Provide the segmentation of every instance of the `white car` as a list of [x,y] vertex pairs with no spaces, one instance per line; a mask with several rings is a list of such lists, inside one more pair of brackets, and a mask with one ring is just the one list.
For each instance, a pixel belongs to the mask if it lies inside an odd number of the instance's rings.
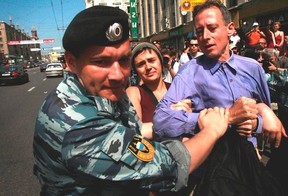
[[62,76],[63,76],[64,70],[64,69],[61,63],[51,63],[47,64],[45,72],[46,73],[46,77]]

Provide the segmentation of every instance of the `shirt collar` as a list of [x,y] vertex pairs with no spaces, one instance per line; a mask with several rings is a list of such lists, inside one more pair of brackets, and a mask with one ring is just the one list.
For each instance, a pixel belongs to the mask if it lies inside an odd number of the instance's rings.
[[209,69],[211,74],[214,75],[217,71],[222,65],[223,64],[225,63],[227,67],[235,71],[236,73],[237,67],[237,63],[235,63],[235,54],[231,51],[230,50],[230,55],[231,55],[229,59],[225,62],[221,62],[212,58],[210,58],[205,55],[201,56],[203,57],[203,61],[204,65],[207,65]]
[[229,67],[230,68],[234,70],[236,72],[238,69],[237,63],[236,62],[235,55],[232,51],[231,49],[230,52],[230,57],[226,63]]

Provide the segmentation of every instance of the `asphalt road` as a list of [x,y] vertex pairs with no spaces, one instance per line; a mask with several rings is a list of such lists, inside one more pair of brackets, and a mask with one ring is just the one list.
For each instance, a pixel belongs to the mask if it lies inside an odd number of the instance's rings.
[[25,84],[10,86],[0,86],[0,195],[7,196],[33,196],[39,195],[40,187],[37,179],[33,174],[33,160],[32,145],[35,120],[37,113],[43,101],[50,91],[55,88],[62,78],[50,78],[46,79],[44,71],[41,73],[39,68],[28,69],[30,81]]

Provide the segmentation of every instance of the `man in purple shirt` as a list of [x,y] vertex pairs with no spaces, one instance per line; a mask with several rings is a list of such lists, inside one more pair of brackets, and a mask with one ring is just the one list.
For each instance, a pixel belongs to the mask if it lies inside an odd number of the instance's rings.
[[[164,97],[159,103],[154,114],[154,125],[153,129],[157,138],[177,137],[185,135],[193,136],[198,131],[197,124],[199,113],[202,109],[216,106],[223,107],[230,107],[230,116],[229,121],[231,130],[236,130],[240,133],[246,132],[248,136],[252,131],[257,132],[262,132],[263,122],[261,116],[254,110],[257,109],[256,103],[264,103],[270,107],[270,95],[266,80],[264,71],[257,61],[252,59],[233,54],[229,49],[229,36],[233,33],[235,29],[229,12],[225,6],[215,1],[209,1],[202,5],[195,7],[193,14],[193,19],[196,30],[199,47],[204,54],[184,64],[175,77],[168,91]],[[174,104],[183,99],[190,99],[192,104],[192,113],[182,110],[176,110],[170,107]],[[279,145],[283,130],[279,129],[265,133],[267,137],[277,141],[275,145]],[[252,98],[257,102],[253,103],[246,98]],[[256,119],[254,113],[259,115]]]

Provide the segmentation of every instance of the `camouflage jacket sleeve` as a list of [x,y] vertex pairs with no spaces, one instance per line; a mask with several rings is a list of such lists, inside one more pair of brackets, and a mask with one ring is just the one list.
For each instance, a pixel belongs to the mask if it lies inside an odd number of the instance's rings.
[[108,100],[100,97],[93,97],[89,95],[73,75],[68,73],[65,80],[60,83],[57,88],[48,95],[41,108],[36,119],[35,130],[33,145],[33,152],[35,157],[34,174],[38,177],[42,187],[42,191],[45,190],[47,194],[69,195],[82,193],[91,190],[101,191],[102,185],[113,188],[118,187],[123,190],[128,190],[133,188],[137,193],[139,189],[162,190],[176,190],[185,185],[188,174],[188,169],[190,161],[190,156],[183,144],[177,141],[165,141],[165,143],[151,142],[146,141],[141,137],[139,120],[134,109],[128,99],[126,94],[118,103],[112,103]]
[[[182,187],[187,183],[188,175],[188,169],[190,162],[190,157],[186,149],[182,143],[177,141],[167,141],[164,143],[150,142],[145,144],[140,136],[138,118],[134,109],[128,100],[126,95],[117,103],[112,103],[108,100],[100,97],[94,97],[95,104],[92,108],[90,104],[82,104],[74,105],[72,111],[78,111],[78,116],[84,116],[76,123],[71,128],[65,135],[63,140],[62,157],[68,170],[77,178],[82,182],[87,182],[85,178],[102,180],[120,183],[127,187],[131,184],[131,180],[135,181],[139,189],[166,190],[176,190]],[[138,144],[137,140],[146,147],[148,158],[141,158],[141,150],[132,151]]]

